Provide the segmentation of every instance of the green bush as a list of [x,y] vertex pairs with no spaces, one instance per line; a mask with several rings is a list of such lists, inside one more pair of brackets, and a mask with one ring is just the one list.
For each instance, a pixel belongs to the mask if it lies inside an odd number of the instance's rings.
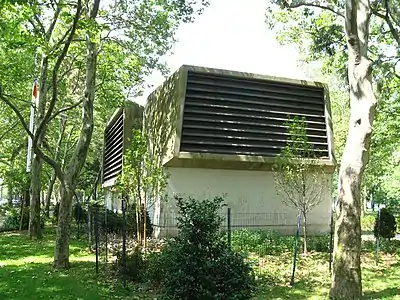
[[[96,205],[92,207],[92,222],[94,222],[94,216],[96,208],[98,212],[98,220],[99,228],[103,230],[107,229],[109,233],[121,234],[123,225],[123,217],[121,213],[116,213],[110,210],[107,210],[107,221],[105,215],[105,208],[102,206],[96,206]],[[128,236],[136,236],[137,232],[136,227],[137,227],[136,218],[135,206],[130,204],[126,212],[126,231]],[[75,204],[73,208],[75,222],[78,220],[78,213],[80,222],[87,223],[88,219],[88,215],[87,210],[83,209],[80,205]],[[149,237],[153,234],[153,228],[150,217],[148,211],[146,211],[146,236]],[[141,232],[143,231],[144,215],[144,210],[142,210],[140,216],[141,224]]]
[[[138,246],[135,246],[132,251],[127,251],[126,256],[126,276],[131,280],[136,282],[140,282],[144,280],[144,273],[146,269],[146,263],[142,249]],[[123,262],[122,251],[118,251],[116,254],[116,265],[120,274],[123,274],[124,271],[123,266]]]
[[[266,255],[277,254],[288,251],[293,251],[294,243],[294,235],[282,235],[276,232],[259,230],[255,231],[249,230],[232,231],[232,246],[235,251],[254,253],[261,256]],[[307,247],[307,251],[325,252],[329,252],[329,243],[330,235],[328,234],[308,236]],[[300,245],[302,239],[300,236]]]
[[81,204],[79,203],[75,203],[73,207],[73,213],[74,219],[76,223],[87,223],[88,219],[87,212],[88,211],[83,209]]
[[376,216],[374,215],[365,215],[365,216],[361,218],[361,228],[362,232],[373,232],[375,223]]
[[329,253],[330,249],[329,247],[330,245],[330,235],[329,233],[327,234],[319,235],[309,236],[307,242],[307,247],[308,251],[312,251]]
[[[392,254],[397,252],[400,247],[400,241],[398,240],[381,240],[379,250],[384,253],[390,253]],[[362,251],[363,252],[375,252],[376,250],[376,241],[374,240],[363,240],[361,245]]]
[[379,236],[385,238],[390,239],[394,237],[396,233],[396,222],[395,218],[392,213],[385,208],[381,209],[380,217],[380,221],[378,217],[380,215],[378,214],[375,221],[374,232],[374,236],[377,237],[379,232]]
[[254,230],[240,230],[232,232],[232,247],[235,251],[239,251],[250,252],[255,253],[259,255],[264,255],[278,253],[292,250],[294,243],[293,236],[284,236],[272,231]]
[[230,299],[244,300],[251,298],[255,281],[251,267],[244,258],[230,249],[227,244],[225,235],[219,230],[222,221],[219,212],[222,207],[223,198],[218,197],[211,200],[201,200],[176,198],[179,211],[178,223],[179,233],[177,237],[168,241],[160,254],[155,254],[149,259],[148,274],[150,280],[160,284],[164,299],[189,299],[193,300]]
[[[8,207],[5,212],[5,216],[2,231],[8,231],[19,230],[20,224],[20,218],[21,214],[19,208],[18,210],[14,208]],[[21,229],[28,229],[29,223],[29,212],[24,215],[26,216],[23,221],[23,228]]]
[[[9,206],[8,205],[5,209],[5,214],[4,219],[3,226],[0,230],[3,231],[11,231],[18,230],[20,229],[21,213],[21,212],[20,208],[16,208]],[[22,230],[28,230],[29,226],[29,207],[23,210],[24,216],[22,222]],[[43,230],[44,226],[44,221],[41,217],[41,227]]]

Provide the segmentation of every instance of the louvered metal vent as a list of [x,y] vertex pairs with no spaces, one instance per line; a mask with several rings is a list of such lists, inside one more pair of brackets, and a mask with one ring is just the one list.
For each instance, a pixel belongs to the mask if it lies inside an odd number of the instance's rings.
[[118,114],[115,117],[112,123],[108,127],[105,132],[105,143],[103,178],[103,183],[111,179],[115,178],[122,172],[123,154],[124,141],[123,118],[123,110],[120,110]]
[[312,143],[315,151],[319,157],[329,157],[327,131],[325,115],[324,92],[323,87],[314,87],[259,79],[189,71],[187,81],[186,95],[184,108],[182,132],[180,151],[203,153],[244,155],[253,155],[270,157],[277,156],[285,146],[288,136],[287,129],[283,124],[291,117],[298,116],[306,118],[308,141]]

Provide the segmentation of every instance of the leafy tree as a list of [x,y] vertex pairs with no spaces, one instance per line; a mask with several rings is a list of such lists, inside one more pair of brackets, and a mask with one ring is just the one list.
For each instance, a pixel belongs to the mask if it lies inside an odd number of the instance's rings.
[[[25,116],[29,110],[29,105],[20,108],[19,98],[24,98],[12,88],[14,83],[11,77],[3,76],[1,80],[0,98],[17,115],[22,127],[28,132],[32,139],[35,157],[44,161],[52,168],[59,182],[60,204],[54,264],[58,268],[69,268],[69,224],[71,217],[72,198],[79,182],[78,179],[91,148],[97,149],[101,138],[97,137],[91,146],[93,132],[98,135],[105,128],[101,126],[96,127],[109,111],[112,105],[117,106],[124,98],[134,96],[141,91],[144,77],[156,68],[166,71],[159,58],[170,50],[174,39],[174,34],[180,22],[192,22],[195,13],[200,12],[207,1],[193,1],[189,3],[175,0],[103,3],[98,0],[90,1],[78,0],[66,3],[62,2],[48,4],[41,1],[10,3],[3,7],[7,16],[10,12],[22,11],[17,22],[14,17],[8,24],[11,29],[7,40],[13,40],[13,31],[22,33],[18,43],[13,45],[17,53],[21,47],[33,50],[27,54],[38,54],[40,62],[38,69],[31,68],[31,75],[39,74],[40,95],[34,133],[29,132]],[[67,151],[60,157],[56,156],[57,130],[53,129],[54,120],[63,115],[67,116],[66,133],[72,131],[69,147],[62,142]],[[43,182],[34,176],[35,186]],[[47,40],[49,28],[54,35]],[[5,53],[5,61],[12,59],[9,54]],[[2,49],[6,52],[10,45],[6,44]],[[95,153],[92,152],[91,162],[95,161]],[[29,94],[30,87],[25,87],[25,93]],[[31,212],[35,215],[37,205]],[[36,55],[31,55],[30,63]],[[37,213],[32,220],[37,220]],[[52,141],[50,146],[46,141]]]
[[[360,219],[361,211],[361,190],[363,174],[368,161],[372,132],[372,123],[375,117],[377,101],[372,83],[377,82],[377,91],[387,88],[389,79],[397,77],[395,70],[397,55],[391,56],[390,52],[400,45],[399,31],[398,4],[390,1],[372,2],[367,0],[325,1],[278,1],[272,1],[278,5],[279,12],[269,9],[268,17],[274,16],[278,24],[290,24],[291,31],[283,35],[288,40],[295,40],[306,51],[310,59],[323,59],[325,68],[342,75],[348,87],[350,99],[350,117],[349,128],[340,168],[338,182],[338,199],[336,207],[334,261],[331,295],[332,299],[360,299],[362,294],[360,259],[361,235]],[[375,74],[372,78],[372,72],[375,67]]]
[[303,219],[303,235],[304,239],[303,252],[307,254],[307,214],[322,201],[326,185],[325,181],[321,181],[325,176],[322,165],[318,165],[318,156],[312,145],[308,140],[306,130],[306,122],[304,118],[295,117],[285,124],[288,128],[287,132],[289,136],[287,144],[276,159],[273,169],[276,190],[281,197],[283,202],[286,206],[295,208],[300,211]]
[[[140,238],[142,244],[146,247],[146,226],[142,226],[139,222],[142,218],[139,217],[140,213],[144,215],[143,225],[146,225],[146,214],[142,213],[140,207],[143,206],[146,211],[148,206],[155,203],[148,203],[148,198],[150,201],[159,197],[163,197],[167,182],[167,175],[156,159],[149,151],[148,138],[146,134],[140,130],[134,128],[132,132],[132,137],[129,146],[124,154],[124,161],[123,170],[117,183],[118,189],[134,201],[132,207],[136,209],[137,237]],[[139,232],[142,227],[143,229]]]

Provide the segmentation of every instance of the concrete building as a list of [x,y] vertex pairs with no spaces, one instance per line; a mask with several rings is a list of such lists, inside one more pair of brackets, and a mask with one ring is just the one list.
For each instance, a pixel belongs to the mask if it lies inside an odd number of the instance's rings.
[[328,231],[332,189],[331,176],[335,167],[333,148],[332,126],[328,88],[322,83],[264,76],[246,73],[184,65],[149,96],[144,115],[144,129],[150,137],[150,150],[169,175],[166,193],[168,201],[156,199],[151,211],[152,218],[156,228],[156,235],[169,235],[175,232],[176,207],[173,199],[174,195],[191,196],[201,199],[225,195],[226,202],[232,211],[232,226],[270,229],[291,234],[296,226],[296,211],[285,206],[276,192],[271,169],[275,157],[284,148],[287,138],[285,123],[289,117],[304,116],[306,120],[308,139],[320,157],[316,163],[324,165],[325,175],[320,179],[324,189],[322,202],[308,215],[310,233]]

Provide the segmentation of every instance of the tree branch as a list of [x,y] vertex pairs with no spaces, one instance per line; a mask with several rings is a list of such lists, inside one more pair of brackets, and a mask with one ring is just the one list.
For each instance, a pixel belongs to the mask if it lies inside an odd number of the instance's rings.
[[394,26],[390,17],[390,11],[387,0],[385,0],[385,14],[382,13],[377,10],[379,9],[373,8],[371,5],[371,10],[374,15],[385,21],[389,28],[389,32],[390,32],[400,48],[400,37],[398,32]]
[[41,121],[37,129],[34,139],[34,144],[37,143],[41,133],[45,127],[48,122],[50,117],[53,112],[58,95],[58,88],[57,84],[58,72],[61,65],[66,55],[73,38],[74,38],[75,33],[81,12],[82,4],[81,0],[78,1],[76,12],[72,26],[69,31],[69,35],[60,55],[58,57],[53,69],[52,76],[52,98],[49,105],[48,109],[44,117]]
[[80,105],[81,103],[82,105],[83,100],[78,101],[80,102],[75,103],[70,106],[62,108],[55,113],[49,118],[48,122],[49,122],[62,113],[73,109]]
[[0,135],[0,141],[2,141],[10,132],[12,130],[19,124],[19,121],[17,121],[13,123],[5,132]]
[[[46,31],[45,28],[38,16],[37,14],[34,14],[34,18],[40,28],[39,33],[40,31],[43,35]],[[31,23],[34,27],[34,23],[33,25],[31,21]]]
[[44,160],[52,167],[53,167],[56,173],[59,178],[63,178],[63,173],[62,173],[60,165],[54,160],[45,154],[40,148],[37,143],[37,140],[33,134],[30,130],[21,113],[16,106],[3,95],[0,89],[0,99],[12,109],[16,115],[30,138],[32,139],[33,143],[33,147],[35,151],[36,154],[38,155]]
[[49,27],[47,31],[45,31],[45,37],[47,41],[50,41],[51,36],[56,24],[58,20],[59,15],[62,9],[60,8],[62,7],[57,7],[52,20],[53,20]]
[[324,1],[315,0],[305,1],[300,0],[291,2],[289,1],[287,4],[287,8],[292,8],[292,9],[306,6],[307,7],[314,7],[319,8],[330,11],[338,16],[344,18],[344,12],[337,7],[337,6]]

